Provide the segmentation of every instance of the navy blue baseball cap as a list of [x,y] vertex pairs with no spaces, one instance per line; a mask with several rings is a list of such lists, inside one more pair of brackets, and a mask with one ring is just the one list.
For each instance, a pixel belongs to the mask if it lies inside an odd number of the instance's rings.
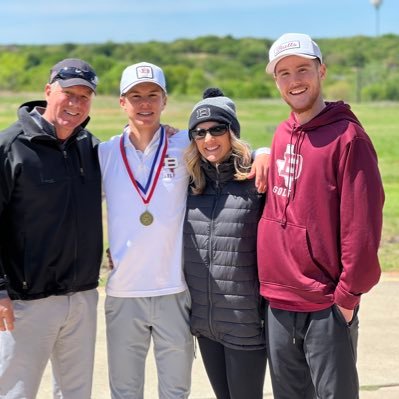
[[98,84],[98,78],[95,71],[90,64],[80,59],[72,58],[67,58],[54,65],[51,70],[49,82],[50,84],[56,81],[63,87],[69,87],[79,85],[87,86],[95,92]]

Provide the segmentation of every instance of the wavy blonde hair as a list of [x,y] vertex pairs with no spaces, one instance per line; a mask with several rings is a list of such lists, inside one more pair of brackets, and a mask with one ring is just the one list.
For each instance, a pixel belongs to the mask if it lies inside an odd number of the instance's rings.
[[[201,162],[202,156],[199,151],[197,146],[195,140],[191,140],[191,142],[184,154],[184,158],[190,178],[190,184],[193,195],[198,195],[202,193],[206,185],[205,175],[201,167]],[[248,143],[236,137],[234,133],[230,131],[230,135],[231,151],[230,155],[233,159],[235,170],[234,179],[239,181],[246,179],[250,171],[252,163],[251,151]]]

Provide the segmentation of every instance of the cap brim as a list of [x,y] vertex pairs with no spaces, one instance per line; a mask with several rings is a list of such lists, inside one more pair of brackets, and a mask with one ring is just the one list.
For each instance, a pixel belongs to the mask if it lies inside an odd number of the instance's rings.
[[76,86],[81,85],[88,87],[95,93],[96,93],[96,86],[84,79],[78,78],[71,78],[73,79],[61,80],[63,79],[58,79],[56,80],[60,85],[61,86],[65,88],[66,87]]
[[135,82],[127,86],[121,91],[120,95],[124,95],[125,94],[134,87],[135,87],[143,83],[152,83],[158,86],[166,93],[167,93],[165,87],[164,87],[158,83],[151,79],[140,79],[140,81]]
[[282,60],[284,58],[291,56],[295,56],[304,58],[309,59],[314,59],[318,58],[317,56],[313,56],[305,54],[285,54],[276,58],[271,62],[268,63],[266,67],[266,72],[269,74],[274,74],[275,68],[278,62]]

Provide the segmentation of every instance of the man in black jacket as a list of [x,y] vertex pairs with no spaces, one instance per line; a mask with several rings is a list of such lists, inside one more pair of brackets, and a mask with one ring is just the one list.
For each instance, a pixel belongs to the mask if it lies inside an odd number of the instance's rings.
[[46,363],[51,359],[56,391],[65,398],[88,399],[91,395],[96,327],[97,289],[102,253],[101,198],[101,178],[97,155],[98,140],[85,129],[98,80],[94,70],[88,63],[78,59],[64,59],[52,68],[49,82],[45,87],[45,100],[23,104],[18,111],[18,120],[0,135],[0,398],[35,398]]

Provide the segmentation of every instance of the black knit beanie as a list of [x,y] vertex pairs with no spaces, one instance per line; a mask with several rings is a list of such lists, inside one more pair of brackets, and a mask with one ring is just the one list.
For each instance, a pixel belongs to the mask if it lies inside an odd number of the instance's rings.
[[236,108],[234,103],[230,98],[226,97],[220,89],[216,88],[207,88],[203,94],[203,99],[195,105],[191,114],[189,121],[189,136],[192,141],[190,130],[195,128],[197,124],[208,121],[214,121],[228,124],[235,135],[239,138],[240,136],[240,125],[237,119],[236,112]]

